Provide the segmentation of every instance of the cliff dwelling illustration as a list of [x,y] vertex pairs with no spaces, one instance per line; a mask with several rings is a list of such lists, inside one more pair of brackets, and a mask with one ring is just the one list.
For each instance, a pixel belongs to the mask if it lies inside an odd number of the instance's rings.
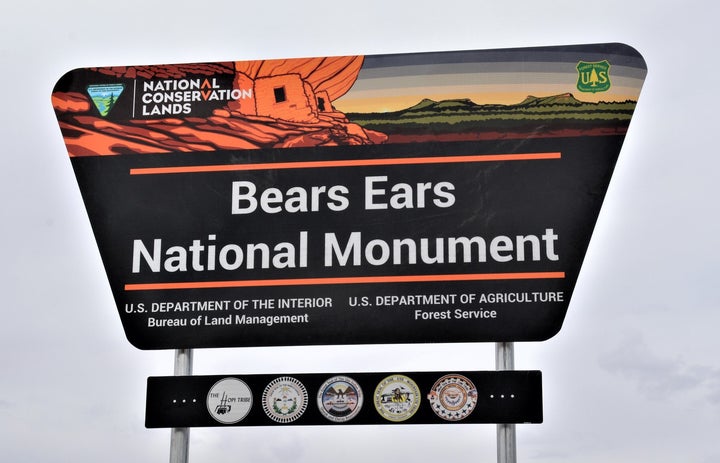
[[[69,154],[75,156],[112,154],[210,151],[219,150],[379,144],[388,140],[385,135],[350,122],[345,115],[334,108],[333,103],[350,89],[356,80],[363,62],[363,56],[275,60],[178,65],[101,68],[87,68],[79,76],[69,73],[68,82],[61,79],[52,97]],[[159,117],[141,118],[122,115],[137,113],[135,106],[144,103],[138,95],[138,82],[153,81],[171,97],[184,98],[185,104],[175,103],[181,113],[165,115],[155,107]],[[113,78],[125,82],[123,94],[110,95],[110,105],[125,101],[125,109],[102,107],[111,117],[104,117],[95,107],[89,93],[81,91],[82,80],[112,82]],[[198,100],[202,103],[213,99],[217,79],[227,81],[240,97],[217,104],[208,115],[199,116],[188,110]]]

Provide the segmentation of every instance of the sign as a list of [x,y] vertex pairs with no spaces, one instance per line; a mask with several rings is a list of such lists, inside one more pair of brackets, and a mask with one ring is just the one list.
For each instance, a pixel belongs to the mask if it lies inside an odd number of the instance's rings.
[[646,72],[642,56],[621,43],[544,48],[78,69],[61,78],[51,96],[126,334],[131,343],[140,349],[330,344],[503,341],[541,341],[559,332]]
[[459,372],[350,373],[346,374],[282,374],[149,377],[147,382],[146,428],[191,427],[320,425],[510,423],[539,423],[543,422],[542,401],[542,377],[540,371],[465,371]]

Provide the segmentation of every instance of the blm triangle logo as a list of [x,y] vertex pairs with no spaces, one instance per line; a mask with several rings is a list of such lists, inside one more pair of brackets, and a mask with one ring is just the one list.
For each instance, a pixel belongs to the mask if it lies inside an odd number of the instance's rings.
[[103,117],[107,116],[110,111],[113,107],[126,86],[121,83],[116,84],[101,84],[88,86],[87,91],[99,113]]

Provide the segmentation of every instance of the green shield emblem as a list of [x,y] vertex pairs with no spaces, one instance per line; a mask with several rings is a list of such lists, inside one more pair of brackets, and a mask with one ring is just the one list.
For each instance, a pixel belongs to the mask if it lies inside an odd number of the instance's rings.
[[598,62],[585,62],[581,61],[577,65],[578,76],[577,87],[580,92],[590,92],[594,93],[607,91],[611,86],[610,75],[609,76],[610,63],[606,60]]

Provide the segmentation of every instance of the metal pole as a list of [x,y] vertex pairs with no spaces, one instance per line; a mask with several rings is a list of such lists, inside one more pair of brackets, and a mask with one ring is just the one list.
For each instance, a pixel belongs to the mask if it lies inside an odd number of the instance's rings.
[[[515,424],[497,424],[497,463],[516,463],[516,433]],[[514,370],[514,344],[510,342],[496,343],[496,371]]]
[[[171,428],[170,451],[170,463],[188,463],[189,443],[189,438],[190,428]],[[192,375],[193,351],[190,349],[177,349],[175,352],[174,376],[185,376]]]

